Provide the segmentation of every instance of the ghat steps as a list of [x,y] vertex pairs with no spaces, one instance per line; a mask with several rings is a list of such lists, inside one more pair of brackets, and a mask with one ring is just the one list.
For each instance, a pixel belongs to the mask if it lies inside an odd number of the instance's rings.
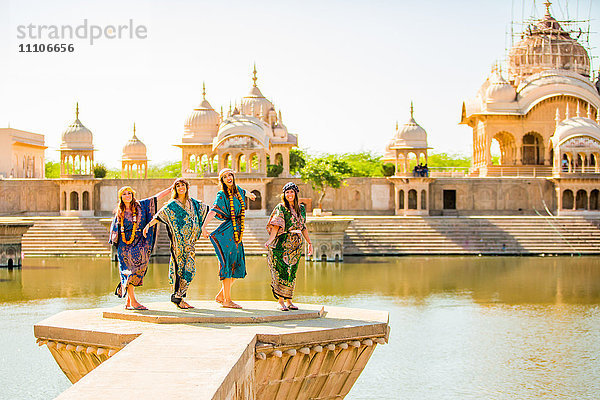
[[[475,254],[600,254],[600,218],[568,217],[356,217],[344,234],[344,255]],[[107,228],[101,224],[98,218],[79,218],[53,217],[49,218],[31,218],[35,223],[23,237],[22,248],[25,256],[110,256]],[[246,253],[254,255],[265,254],[264,243],[268,237],[265,228],[267,217],[252,217],[246,219],[244,242]],[[155,255],[169,255],[169,240],[164,226],[160,225]],[[198,255],[214,255],[214,250],[209,240],[201,239],[196,246]],[[208,231],[215,229],[221,222],[213,220]]]
[[109,256],[111,252],[111,247],[108,243],[108,231],[100,222],[98,218],[54,217],[50,218],[34,218],[34,225],[22,237],[22,250],[25,256]]
[[403,217],[356,217],[345,232],[344,243],[344,255],[353,255],[466,254],[520,254],[524,255],[547,254],[600,254],[600,219],[588,219],[581,217]]
[[[257,255],[266,254],[266,250],[264,244],[268,238],[266,227],[268,217],[264,216],[262,217],[256,216],[254,217],[249,217],[245,219],[245,228],[243,236],[243,241],[245,253],[249,255]],[[163,224],[160,224],[155,251],[155,255],[169,255],[170,251],[168,234]],[[209,239],[201,238],[196,244],[196,255],[214,255],[215,253],[212,243]],[[219,226],[222,221],[213,219],[207,229],[210,233]]]

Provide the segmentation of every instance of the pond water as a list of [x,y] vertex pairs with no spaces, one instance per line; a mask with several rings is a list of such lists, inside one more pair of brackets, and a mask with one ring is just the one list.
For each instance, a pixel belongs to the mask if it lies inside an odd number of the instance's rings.
[[[390,311],[390,343],[378,347],[347,398],[353,399],[600,399],[600,257],[418,257],[378,258],[349,258],[343,263],[300,263],[295,300],[302,302]],[[0,399],[52,399],[71,385],[47,350],[36,345],[32,325],[62,310],[113,306],[122,302],[111,294],[118,281],[118,267],[105,258],[26,258],[21,269],[0,269]],[[233,288],[234,300],[272,300],[265,257],[248,257],[248,278],[236,283]],[[157,259],[151,264],[143,286],[136,292],[141,302],[168,301],[170,291],[167,276],[167,259]],[[215,257],[199,257],[196,276],[188,295],[191,301],[213,299],[219,287]]]

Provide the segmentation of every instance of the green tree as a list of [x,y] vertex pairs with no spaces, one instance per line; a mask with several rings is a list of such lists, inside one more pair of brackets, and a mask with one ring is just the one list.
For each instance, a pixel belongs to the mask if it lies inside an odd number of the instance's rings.
[[175,162],[167,162],[154,165],[150,165],[148,168],[148,178],[176,178],[181,176],[181,172],[182,164],[180,160]]
[[346,162],[351,167],[352,171],[351,176],[360,177],[366,177],[383,176],[381,156],[369,151],[362,151],[364,152],[350,153],[346,153],[337,157],[338,159]]
[[45,164],[45,177],[50,179],[51,178],[60,178],[60,173],[61,171],[59,162],[47,161]]
[[93,170],[95,179],[96,178],[105,178],[107,174],[108,170],[103,164],[99,163],[95,165]]
[[300,170],[300,174],[303,181],[311,184],[313,189],[320,193],[318,201],[318,207],[322,209],[322,201],[326,194],[327,188],[338,188],[344,183],[344,179],[352,174],[352,169],[346,161],[337,159],[336,157],[329,155],[319,157],[312,157],[308,159],[305,166]]
[[283,170],[283,166],[278,164],[267,164],[267,176],[270,177],[278,177],[281,173]]
[[290,172],[293,176],[299,174],[300,170],[306,165],[306,152],[298,148],[292,148],[290,151]]
[[434,153],[428,156],[428,167],[471,167],[471,157],[463,154]]
[[381,169],[383,176],[388,177],[393,176],[395,172],[395,165],[391,163],[386,163],[381,165]]

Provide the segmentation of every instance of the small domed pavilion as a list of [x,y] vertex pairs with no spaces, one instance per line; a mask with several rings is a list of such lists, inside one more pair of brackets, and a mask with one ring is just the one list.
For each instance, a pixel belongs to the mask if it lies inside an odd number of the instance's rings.
[[133,128],[133,137],[127,142],[122,151],[122,169],[121,174],[122,178],[135,178],[139,179],[143,178],[147,178],[147,165],[148,161],[147,156],[147,150],[145,144],[139,140],[136,134],[135,122]]

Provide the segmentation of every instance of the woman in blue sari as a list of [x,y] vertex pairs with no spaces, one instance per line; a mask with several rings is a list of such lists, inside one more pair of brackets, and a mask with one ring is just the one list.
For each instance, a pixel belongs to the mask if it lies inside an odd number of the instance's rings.
[[115,217],[111,225],[109,242],[116,247],[120,273],[120,281],[114,293],[121,298],[127,296],[125,309],[145,310],[146,308],[135,299],[134,286],[142,286],[143,279],[147,271],[147,267],[156,237],[156,232],[153,228],[149,235],[142,235],[142,228],[149,222],[156,212],[157,208],[157,200],[165,196],[172,188],[166,189],[152,197],[138,201],[135,198],[135,191],[129,186],[124,186],[118,192],[118,205],[115,211]]
[[189,184],[184,178],[177,178],[173,184],[172,197],[170,201],[162,207],[144,229],[144,237],[159,220],[166,225],[170,241],[171,256],[169,266],[169,279],[174,288],[170,300],[180,309],[195,308],[184,301],[189,286],[195,274],[195,244],[200,238],[202,233],[201,229],[208,211],[208,206],[198,200],[189,197]]
[[[210,238],[216,253],[219,263],[219,275],[222,285],[220,291],[214,299],[227,308],[240,308],[242,307],[231,300],[231,286],[234,280],[246,277],[244,246],[242,240],[244,225],[245,211],[247,207],[245,199],[246,196],[252,200],[256,199],[255,195],[247,192],[235,184],[234,171],[226,167],[218,173],[222,189],[218,193],[210,212],[202,229],[202,233],[205,238]],[[209,235],[206,229],[207,224],[215,217],[222,221],[221,225]]]

